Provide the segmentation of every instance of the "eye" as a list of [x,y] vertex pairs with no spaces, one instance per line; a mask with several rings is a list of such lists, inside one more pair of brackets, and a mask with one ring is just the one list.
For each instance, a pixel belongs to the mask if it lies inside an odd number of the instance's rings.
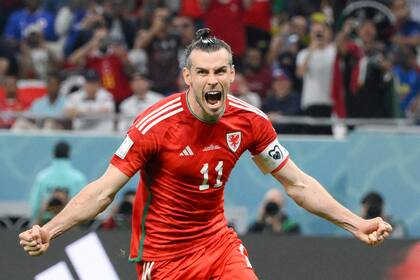
[[222,75],[226,73],[227,72],[226,69],[219,69],[221,70],[216,70],[215,73],[217,75]]
[[197,74],[201,76],[204,76],[208,73],[207,72],[203,70],[199,70],[198,69]]

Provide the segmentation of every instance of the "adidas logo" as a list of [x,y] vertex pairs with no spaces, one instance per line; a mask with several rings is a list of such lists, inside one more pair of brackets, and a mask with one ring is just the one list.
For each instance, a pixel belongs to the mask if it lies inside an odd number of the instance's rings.
[[194,155],[194,154],[189,146],[187,145],[184,149],[180,154],[180,156],[190,156]]

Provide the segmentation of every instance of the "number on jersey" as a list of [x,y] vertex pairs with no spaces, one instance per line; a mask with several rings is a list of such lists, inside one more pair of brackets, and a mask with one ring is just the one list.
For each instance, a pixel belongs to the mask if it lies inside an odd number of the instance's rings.
[[[209,175],[208,173],[209,169],[209,164],[207,163],[205,163],[200,171],[200,172],[203,176],[203,181],[201,185],[199,186],[199,190],[206,190],[210,187],[208,183]],[[221,179],[223,172],[223,161],[219,161],[216,167],[215,166],[215,170],[217,173],[216,184],[212,187],[217,188],[218,188],[222,186],[223,182],[222,183]]]

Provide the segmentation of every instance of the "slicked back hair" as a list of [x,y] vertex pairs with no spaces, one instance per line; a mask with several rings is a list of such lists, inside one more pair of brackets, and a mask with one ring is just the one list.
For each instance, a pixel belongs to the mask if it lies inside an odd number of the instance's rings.
[[191,62],[190,55],[193,50],[199,50],[207,52],[213,52],[217,51],[221,49],[226,49],[229,54],[229,65],[232,66],[233,64],[233,60],[231,47],[224,41],[213,36],[210,36],[211,32],[209,28],[198,29],[194,41],[188,46],[185,52],[185,58],[182,66],[191,69]]

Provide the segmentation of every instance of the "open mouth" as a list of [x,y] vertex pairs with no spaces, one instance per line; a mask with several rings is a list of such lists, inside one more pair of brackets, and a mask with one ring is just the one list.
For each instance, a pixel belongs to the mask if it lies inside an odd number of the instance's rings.
[[210,105],[215,105],[219,102],[221,101],[222,95],[221,91],[210,91],[205,93],[205,98],[206,102]]

